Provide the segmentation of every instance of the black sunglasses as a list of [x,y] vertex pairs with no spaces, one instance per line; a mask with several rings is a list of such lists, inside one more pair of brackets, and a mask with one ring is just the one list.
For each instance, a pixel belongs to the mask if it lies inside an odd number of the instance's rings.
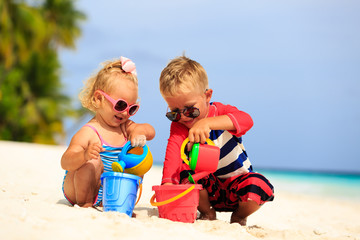
[[166,117],[171,121],[176,122],[180,120],[181,118],[181,113],[185,114],[183,115],[190,118],[195,118],[199,116],[200,114],[200,112],[198,108],[194,107],[188,107],[181,110],[179,109],[174,111],[168,112],[166,113]]

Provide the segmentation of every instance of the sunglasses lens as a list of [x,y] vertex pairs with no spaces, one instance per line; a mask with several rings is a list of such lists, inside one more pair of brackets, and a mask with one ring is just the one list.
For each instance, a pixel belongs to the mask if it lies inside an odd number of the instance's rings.
[[168,112],[167,111],[166,116],[170,121],[179,121],[180,119],[180,114],[177,112]]
[[[190,108],[186,108],[183,112],[184,116],[191,118],[195,118],[199,116],[200,114],[200,112],[198,108],[194,107],[188,107]],[[172,121],[176,122],[180,120],[181,116],[180,111],[174,111],[166,113],[166,117],[171,121]]]
[[138,111],[139,107],[140,106],[131,106],[129,109],[129,115],[133,116],[131,115],[133,115]]
[[115,108],[116,110],[120,112],[125,110],[127,107],[127,103],[125,101],[121,100],[120,100],[116,103]]
[[199,116],[200,114],[200,112],[198,108],[192,107],[191,108],[187,108],[185,112],[184,113],[184,114],[186,117],[195,118]]

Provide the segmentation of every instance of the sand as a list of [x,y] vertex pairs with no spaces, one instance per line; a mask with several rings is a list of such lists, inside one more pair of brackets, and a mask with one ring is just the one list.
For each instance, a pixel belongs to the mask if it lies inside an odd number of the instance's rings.
[[78,208],[70,206],[62,195],[61,186],[64,172],[60,166],[60,157],[67,147],[0,141],[0,180],[0,239],[62,239],[152,239],[156,240],[167,239],[244,239],[294,239],[327,239],[360,239],[360,202],[323,198],[310,195],[296,194],[277,189],[274,202],[265,204],[259,211],[250,216],[246,227],[229,223],[230,213],[219,213],[217,221],[210,221],[198,220],[193,223],[181,223],[159,218],[157,208],[150,205],[149,201],[153,193],[151,187],[160,183],[161,175],[161,167],[154,166],[145,176],[141,200],[135,208],[136,218],[130,218],[124,214],[116,212],[104,212],[91,208]]

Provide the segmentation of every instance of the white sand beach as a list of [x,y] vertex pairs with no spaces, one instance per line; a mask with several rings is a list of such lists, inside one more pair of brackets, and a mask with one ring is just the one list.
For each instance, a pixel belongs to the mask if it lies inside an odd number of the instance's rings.
[[274,181],[276,195],[274,201],[266,204],[257,212],[248,218],[248,223],[246,227],[229,223],[230,213],[219,213],[217,221],[208,221],[198,220],[193,223],[181,223],[159,218],[157,208],[150,205],[149,201],[153,193],[151,189],[152,185],[159,185],[161,177],[161,167],[154,166],[145,176],[141,200],[135,208],[136,218],[130,218],[124,214],[116,212],[103,212],[93,208],[84,209],[70,206],[64,198],[61,190],[61,186],[64,172],[60,166],[60,158],[65,150],[65,146],[52,146],[24,143],[0,141],[0,208],[0,239],[4,240],[13,239],[107,239],[145,239],[149,240],[174,239],[188,240],[193,239],[270,239],[312,239],[320,240],[343,239],[360,240],[360,202],[325,198],[308,195],[289,193],[277,188]]

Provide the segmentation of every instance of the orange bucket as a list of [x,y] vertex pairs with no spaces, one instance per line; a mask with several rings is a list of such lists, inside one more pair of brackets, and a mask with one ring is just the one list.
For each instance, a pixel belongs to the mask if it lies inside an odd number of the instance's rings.
[[152,206],[157,206],[159,213],[159,217],[175,221],[187,223],[192,223],[196,220],[197,214],[197,208],[199,204],[199,192],[202,188],[202,185],[198,184],[181,184],[177,185],[167,185],[153,186],[152,189],[155,193],[151,199],[150,202]]

